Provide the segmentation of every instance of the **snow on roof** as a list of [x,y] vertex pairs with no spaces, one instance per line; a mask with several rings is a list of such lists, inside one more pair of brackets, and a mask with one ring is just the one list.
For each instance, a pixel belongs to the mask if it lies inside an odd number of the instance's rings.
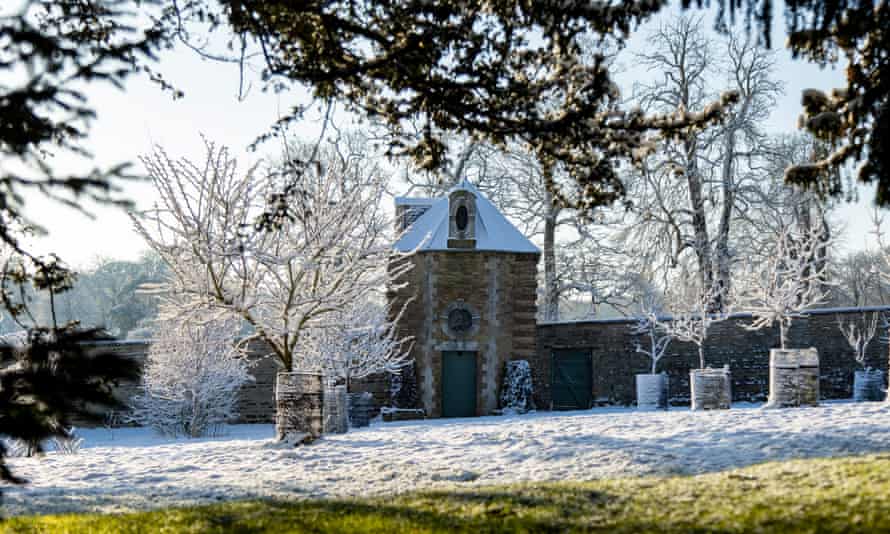
[[422,206],[426,206],[431,204],[439,200],[435,198],[407,197],[398,196],[395,199],[395,205],[398,206],[403,205],[414,206],[418,205]]
[[[462,250],[466,249],[449,249],[447,244],[449,228],[449,195],[456,190],[465,190],[473,193],[476,198],[475,236],[476,244],[475,248],[469,250],[527,253],[540,253],[539,249],[527,238],[483,195],[470,183],[463,181],[450,190],[445,196],[437,199],[418,199],[425,204],[432,202],[430,208],[412,224],[408,231],[394,244],[395,249],[406,253],[417,248],[421,251]],[[401,196],[396,203],[407,199]]]

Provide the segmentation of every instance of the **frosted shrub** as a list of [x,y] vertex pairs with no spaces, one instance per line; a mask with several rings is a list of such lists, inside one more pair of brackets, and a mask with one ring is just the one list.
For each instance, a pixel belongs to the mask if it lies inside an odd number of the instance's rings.
[[8,438],[2,438],[0,441],[0,445],[2,445],[4,453],[3,455],[8,458],[29,457],[35,453],[35,447],[23,440]]
[[531,371],[528,361],[524,360],[514,360],[507,363],[501,395],[501,406],[504,413],[525,413],[535,409]]
[[78,436],[74,427],[72,427],[65,432],[66,437],[53,437],[50,441],[55,451],[60,454],[73,455],[79,452],[84,442],[84,438]]
[[237,320],[216,320],[204,324],[188,323],[181,325],[167,323],[162,326],[150,348],[143,376],[143,393],[136,398],[134,419],[137,423],[151,427],[163,435],[197,437],[218,434],[222,425],[236,416],[237,392],[244,383],[253,378],[248,374],[245,356],[236,346],[234,337],[240,328]]

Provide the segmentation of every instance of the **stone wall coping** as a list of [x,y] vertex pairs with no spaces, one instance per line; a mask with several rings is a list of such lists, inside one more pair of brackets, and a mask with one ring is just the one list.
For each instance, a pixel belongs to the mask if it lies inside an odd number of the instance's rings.
[[[794,315],[798,317],[812,315],[845,314],[890,311],[890,305],[879,305],[881,306],[848,307],[820,308],[802,311]],[[615,317],[617,318],[597,319],[586,319],[559,321],[540,321],[536,324],[540,327],[566,325],[589,324],[619,324],[624,323],[631,324],[637,322],[639,318],[635,317]],[[749,312],[739,312],[728,315],[726,319],[748,319],[753,317],[753,314]],[[665,320],[672,320],[672,316],[662,316],[658,319]]]

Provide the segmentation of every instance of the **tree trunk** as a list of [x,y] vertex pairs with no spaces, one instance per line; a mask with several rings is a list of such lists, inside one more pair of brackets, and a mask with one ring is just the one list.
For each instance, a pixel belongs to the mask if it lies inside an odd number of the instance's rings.
[[785,320],[780,320],[780,348],[783,350],[787,348],[788,336],[788,329],[789,325],[786,324]]
[[556,215],[552,205],[550,192],[544,195],[547,202],[544,227],[544,277],[545,281],[544,296],[544,321],[559,321],[559,290],[556,272],[555,243],[556,221]]
[[703,344],[698,346],[698,350],[699,354],[700,364],[699,368],[704,370],[705,366],[705,359],[704,355]]
[[723,195],[717,239],[715,246],[716,276],[715,282],[719,289],[714,302],[714,312],[724,312],[727,305],[727,296],[731,288],[731,261],[729,245],[730,231],[735,199],[735,186],[732,173],[734,168],[734,154],[736,142],[735,130],[729,130],[727,134],[723,156],[722,175],[722,185]]
[[708,231],[702,187],[702,182],[697,163],[697,141],[693,138],[687,138],[684,143],[686,162],[686,176],[689,192],[692,215],[692,221],[694,241],[694,249],[699,269],[699,279],[703,290],[710,288],[713,282],[711,250],[711,246]]

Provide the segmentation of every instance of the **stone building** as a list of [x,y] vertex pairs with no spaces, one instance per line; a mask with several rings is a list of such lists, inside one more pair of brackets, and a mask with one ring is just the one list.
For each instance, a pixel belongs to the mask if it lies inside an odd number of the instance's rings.
[[405,287],[391,293],[394,310],[406,306],[399,325],[400,335],[413,337],[412,355],[415,365],[419,403],[429,417],[453,417],[487,415],[498,408],[499,391],[506,364],[510,360],[532,360],[536,355],[536,317],[537,267],[540,251],[507,220],[502,213],[471,184],[464,182],[451,189],[445,197],[430,199],[396,198],[396,215],[404,233],[394,247],[401,252],[417,251],[411,259],[415,265],[405,279]]

